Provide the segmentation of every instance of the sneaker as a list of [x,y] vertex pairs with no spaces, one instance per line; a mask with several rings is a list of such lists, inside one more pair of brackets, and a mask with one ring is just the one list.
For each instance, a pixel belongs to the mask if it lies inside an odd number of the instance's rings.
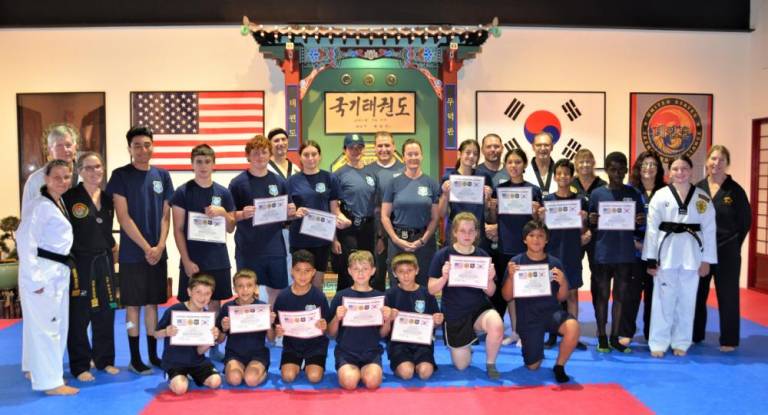
[[128,369],[130,371],[138,375],[149,375],[153,373],[153,369],[150,367],[145,366],[142,362],[139,362],[139,364],[135,366],[131,363],[129,364]]
[[622,353],[630,353],[632,352],[631,348],[622,344],[617,337],[612,337],[610,341],[610,347],[615,350]]

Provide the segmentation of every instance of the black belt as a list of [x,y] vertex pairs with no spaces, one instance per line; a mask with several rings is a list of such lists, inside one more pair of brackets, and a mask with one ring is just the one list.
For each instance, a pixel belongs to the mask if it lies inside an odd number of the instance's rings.
[[373,217],[371,216],[367,216],[369,217],[352,217],[351,220],[353,225],[357,227],[359,227],[368,222],[373,221]]
[[81,290],[79,283],[80,283],[73,255],[63,255],[38,247],[37,252],[38,257],[44,258],[65,265],[70,269],[72,280],[70,288],[72,297],[87,296],[87,290]]
[[703,251],[703,245],[701,239],[697,233],[697,232],[701,231],[701,225],[697,223],[690,224],[686,223],[665,222],[661,222],[658,230],[666,232],[666,234],[659,245],[658,257],[660,260],[662,246],[665,240],[673,233],[679,234],[680,233],[689,233],[697,242],[702,253]]
[[394,226],[395,233],[399,238],[404,240],[408,240],[412,238],[417,235],[421,236],[427,228],[416,228],[402,227]]

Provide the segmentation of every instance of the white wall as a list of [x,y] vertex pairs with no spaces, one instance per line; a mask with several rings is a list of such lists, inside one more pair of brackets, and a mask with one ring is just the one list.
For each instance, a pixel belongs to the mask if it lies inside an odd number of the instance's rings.
[[752,0],[752,26],[754,30],[750,44],[750,81],[751,103],[750,118],[763,118],[768,117],[768,0]]
[[[628,151],[629,111],[629,91],[714,93],[714,142],[728,144],[733,153],[732,174],[742,184],[748,184],[749,148],[740,144],[749,137],[749,120],[754,113],[768,114],[766,99],[767,70],[750,70],[757,55],[765,56],[766,46],[759,48],[753,40],[757,34],[656,31],[504,28],[502,38],[490,38],[477,58],[464,64],[459,81],[459,137],[474,137],[474,92],[478,89],[569,90],[607,91],[607,150]],[[0,216],[18,214],[16,92],[106,91],[108,162],[112,168],[129,162],[123,135],[129,126],[129,92],[140,90],[213,90],[262,89],[266,91],[266,127],[281,125],[283,120],[282,74],[272,61],[264,61],[251,37],[240,37],[238,26],[226,27],[113,28],[71,29],[0,30],[0,127],[6,151],[0,152],[0,163],[8,180],[0,184],[0,192],[6,202],[0,206]],[[174,175],[174,183],[180,184],[190,176]],[[218,181],[227,183],[231,174],[218,176]],[[762,100],[750,92],[762,88]],[[169,241],[170,253],[176,252]]]

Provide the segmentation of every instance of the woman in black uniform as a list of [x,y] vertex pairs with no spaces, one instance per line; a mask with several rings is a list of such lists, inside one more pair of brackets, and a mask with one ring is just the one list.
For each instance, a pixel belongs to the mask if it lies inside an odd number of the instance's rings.
[[733,352],[739,344],[740,332],[740,303],[739,284],[741,265],[741,247],[751,226],[751,211],[748,198],[743,188],[726,173],[730,162],[730,154],[727,148],[721,145],[715,145],[709,150],[706,163],[707,177],[696,184],[711,197],[716,212],[717,234],[717,249],[718,263],[712,266],[710,274],[700,279],[699,283],[694,324],[693,341],[697,343],[705,339],[707,314],[706,303],[712,278],[714,275],[720,320],[720,351],[725,352]]
[[[62,195],[73,229],[74,241],[71,252],[75,259],[77,273],[72,272],[69,312],[70,317],[67,344],[71,374],[83,382],[93,381],[94,377],[90,372],[91,362],[99,369],[115,376],[119,371],[114,365],[115,356],[114,337],[114,311],[118,306],[116,297],[113,267],[113,253],[115,242],[112,236],[113,212],[112,198],[102,190],[105,173],[103,159],[97,152],[87,152],[78,157],[77,168],[82,182]],[[88,324],[92,326],[92,346],[88,338]]]

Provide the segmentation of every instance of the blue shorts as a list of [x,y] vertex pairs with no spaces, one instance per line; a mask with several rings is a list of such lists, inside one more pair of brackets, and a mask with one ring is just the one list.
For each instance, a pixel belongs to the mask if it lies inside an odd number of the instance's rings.
[[288,287],[287,261],[285,256],[262,256],[252,255],[245,258],[238,256],[236,257],[237,269],[240,270],[246,268],[253,270],[257,275],[258,284],[274,289],[282,289]]
[[369,364],[375,364],[381,367],[381,361],[382,349],[375,349],[363,352],[351,352],[342,350],[337,346],[334,351],[335,361],[335,367],[337,371],[345,364],[352,364],[360,369]]
[[420,344],[414,344],[399,342],[390,342],[387,349],[387,352],[390,363],[390,367],[393,372],[395,372],[397,367],[404,362],[409,362],[418,365],[422,363],[431,363],[436,371],[437,367],[434,357],[434,351],[433,346],[429,346]]
[[569,319],[575,319],[575,317],[566,311],[560,309],[551,313],[550,318],[546,318],[533,324],[529,324],[522,326],[518,325],[517,330],[521,340],[523,360],[525,365],[531,365],[543,359],[544,357],[544,337],[546,333],[557,333],[561,325]]

